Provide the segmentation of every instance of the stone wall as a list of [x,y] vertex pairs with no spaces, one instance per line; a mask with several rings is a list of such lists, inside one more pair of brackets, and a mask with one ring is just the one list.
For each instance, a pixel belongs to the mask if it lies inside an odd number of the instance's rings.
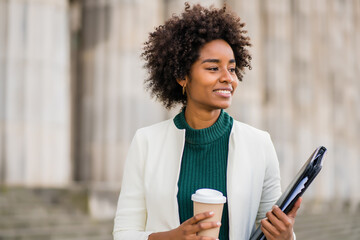
[[121,181],[122,175],[123,158],[126,154],[132,137],[136,129],[147,124],[159,121],[165,117],[165,113],[159,105],[151,101],[150,97],[146,94],[142,85],[144,74],[140,60],[141,47],[152,27],[161,23],[162,19],[162,6],[160,1],[112,1],[84,1],[82,7],[81,28],[79,34],[80,52],[78,62],[80,67],[78,71],[79,89],[80,96],[77,114],[79,120],[75,132],[78,137],[77,145],[76,160],[79,166],[76,170],[77,178],[82,181],[113,183],[117,185]]
[[360,163],[358,159],[360,155],[360,109],[357,105],[359,101],[360,83],[360,68],[358,63],[360,56],[360,2],[355,0],[340,1],[336,0],[326,1],[288,1],[284,0],[268,1],[235,1],[228,1],[247,24],[249,32],[254,44],[253,50],[253,69],[246,76],[238,91],[239,101],[233,104],[231,112],[237,118],[264,129],[270,132],[277,150],[281,168],[283,188],[287,185],[303,163],[317,146],[324,145],[329,149],[323,170],[314,184],[306,194],[306,199],[330,202],[336,200],[347,201],[353,207],[359,206],[360,198],[359,177]]
[[64,0],[41,1],[37,0],[26,1],[22,0],[0,0],[0,179],[1,183],[13,185],[50,186],[62,186],[70,184],[72,171],[70,155],[71,142],[70,131],[70,78],[68,12],[68,3]]
[[[41,186],[50,185],[66,185],[77,182],[95,185],[95,189],[119,191],[123,165],[128,148],[136,129],[174,116],[178,110],[167,111],[158,103],[151,99],[143,87],[143,81],[146,75],[140,57],[143,42],[147,39],[148,33],[174,13],[182,12],[184,1],[177,0],[133,1],[127,0],[50,0],[0,0],[0,183]],[[329,151],[324,163],[324,169],[306,194],[306,200],[314,202],[345,202],[356,208],[360,201],[359,177],[360,135],[360,83],[358,79],[360,75],[360,3],[356,0],[272,0],[227,0],[229,7],[241,16],[252,40],[253,69],[247,72],[237,91],[232,107],[228,110],[234,118],[270,132],[276,148],[281,166],[283,188],[287,185],[303,163],[317,146],[324,145]],[[205,5],[221,6],[224,1],[200,1]],[[96,196],[92,204],[97,207]]]

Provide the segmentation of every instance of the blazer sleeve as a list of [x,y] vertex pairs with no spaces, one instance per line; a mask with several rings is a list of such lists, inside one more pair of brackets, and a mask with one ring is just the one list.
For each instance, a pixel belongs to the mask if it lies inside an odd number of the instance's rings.
[[135,135],[130,147],[128,155],[125,164],[120,196],[119,196],[116,214],[114,221],[114,225],[113,234],[114,240],[146,240],[151,233],[145,231],[146,227],[147,212],[145,200],[144,183],[144,166],[146,147],[146,141],[141,135],[140,131],[138,130]]
[[256,220],[257,226],[260,222],[260,220],[264,218],[266,214],[272,207],[276,202],[281,195],[280,174],[279,165],[275,149],[271,140],[270,136],[267,132],[264,141],[265,166],[266,166],[261,198]]
[[[264,153],[265,151],[266,166],[264,182],[263,186],[261,199],[256,221],[257,225],[259,225],[261,220],[266,217],[266,212],[270,211],[272,207],[281,196],[281,188],[280,179],[281,181],[280,175],[279,164],[276,152],[269,134],[267,132],[265,140],[265,145],[264,143],[265,148]],[[294,232],[293,234],[294,240],[296,240],[296,236]]]

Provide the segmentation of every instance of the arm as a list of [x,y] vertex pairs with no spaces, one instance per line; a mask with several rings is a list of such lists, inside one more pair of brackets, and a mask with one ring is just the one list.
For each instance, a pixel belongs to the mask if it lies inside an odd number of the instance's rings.
[[[293,208],[287,215],[281,211],[281,209],[277,206],[273,206],[281,194],[280,183],[280,175],[279,166],[275,150],[269,135],[268,140],[266,144],[266,153],[268,158],[265,177],[263,191],[261,201],[260,209],[262,210],[258,217],[264,216],[263,215],[264,210],[268,211],[265,218],[261,220],[261,229],[264,234],[268,240],[282,239],[291,240],[295,240],[296,237],[293,231],[293,227],[297,211],[299,209],[301,202],[301,198],[298,200]],[[272,209],[269,211],[267,210]]]
[[146,145],[141,135],[137,132],[131,144],[125,164],[123,177],[121,191],[118,201],[118,205],[114,222],[114,228],[113,232],[114,240],[146,240],[151,232],[145,232],[145,227],[147,215],[143,180],[144,168],[144,149]]
[[259,209],[257,214],[256,223],[259,224],[261,219],[262,219],[266,216],[266,212],[268,212],[276,202],[281,195],[280,174],[279,164],[275,150],[269,134],[266,134],[263,144],[264,148],[264,154],[265,162],[264,160],[265,168],[265,176],[264,176],[262,192],[260,202]]

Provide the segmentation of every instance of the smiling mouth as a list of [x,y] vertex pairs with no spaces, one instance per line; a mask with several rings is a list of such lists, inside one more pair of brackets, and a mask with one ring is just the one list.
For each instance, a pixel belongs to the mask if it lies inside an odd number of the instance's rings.
[[214,92],[216,92],[226,94],[231,94],[231,91],[229,90],[214,90]]

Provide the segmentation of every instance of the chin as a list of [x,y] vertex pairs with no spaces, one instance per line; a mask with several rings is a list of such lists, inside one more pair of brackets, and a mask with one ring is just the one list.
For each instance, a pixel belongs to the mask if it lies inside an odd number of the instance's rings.
[[216,107],[218,109],[226,109],[230,107],[231,105],[231,103],[224,103],[220,104],[217,104]]
[[230,105],[226,105],[228,106],[221,107],[221,109],[226,109],[230,107]]

